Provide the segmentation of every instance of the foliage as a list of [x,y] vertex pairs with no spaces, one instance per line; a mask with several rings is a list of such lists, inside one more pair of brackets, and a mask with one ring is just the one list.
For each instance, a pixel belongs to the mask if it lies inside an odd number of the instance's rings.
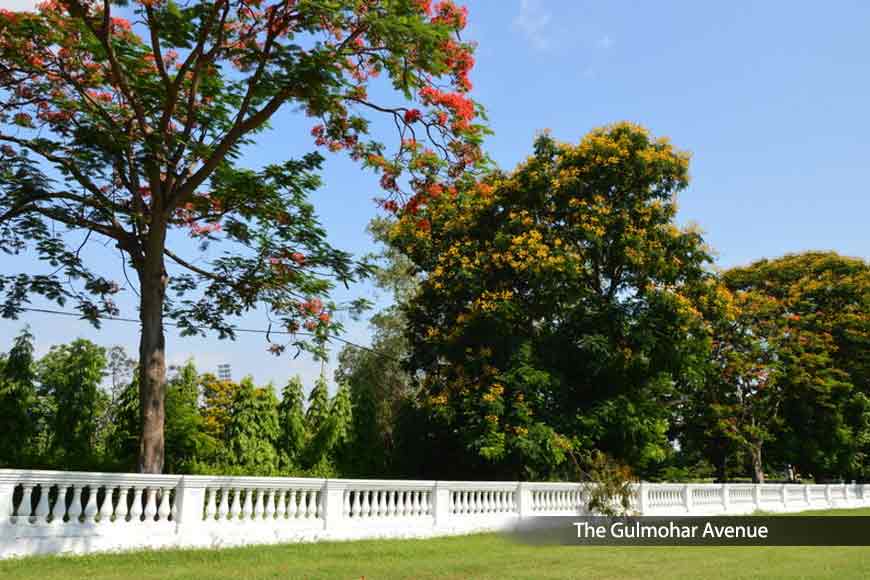
[[[468,96],[472,46],[458,38],[467,14],[448,0],[434,5],[414,0],[308,0],[301,3],[270,0],[253,4],[239,0],[196,0],[182,5],[170,0],[107,1],[102,3],[48,0],[34,13],[0,12],[0,246],[6,253],[32,252],[55,269],[51,275],[25,273],[0,276],[3,316],[16,317],[32,292],[62,304],[70,302],[90,321],[119,312],[113,298],[122,285],[92,270],[81,247],[100,237],[118,250],[139,284],[141,326],[139,386],[144,400],[139,469],[151,472],[162,470],[165,375],[164,314],[175,320],[186,334],[213,329],[223,338],[234,336],[229,320],[262,304],[291,336],[289,343],[269,346],[277,355],[288,346],[318,352],[325,336],[341,330],[325,300],[334,282],[346,284],[367,271],[346,253],[331,247],[305,196],[319,185],[320,154],[312,153],[255,170],[241,165],[241,153],[279,111],[296,110],[316,119],[310,133],[316,145],[332,151],[346,150],[354,160],[381,173],[386,208],[396,208],[402,182],[416,190],[437,179],[457,179],[482,161],[480,111]],[[380,114],[395,122],[399,144],[392,153],[368,136],[371,117]],[[195,248],[178,233],[189,234],[203,248],[220,242],[221,253],[206,261],[189,259]],[[380,73],[394,90],[384,103],[368,97],[368,89]],[[322,340],[307,341],[302,329]]]
[[672,453],[667,437],[671,406],[684,386],[698,379],[710,349],[711,326],[702,313],[703,301],[714,300],[708,250],[697,230],[675,226],[675,194],[688,184],[688,156],[634,124],[620,123],[590,132],[578,145],[558,143],[544,134],[535,143],[533,156],[509,174],[494,173],[470,188],[439,191],[411,212],[404,212],[392,232],[392,242],[407,255],[424,278],[407,309],[412,370],[422,373],[423,404],[441,425],[433,445],[453,455],[441,465],[454,465],[467,474],[533,478],[556,476],[570,455],[599,448],[643,473]]
[[[370,348],[361,348],[351,345],[344,346],[338,356],[338,367],[335,372],[336,383],[348,385],[353,409],[353,442],[341,466],[343,472],[359,476],[381,477],[387,474],[405,474],[416,478],[420,471],[404,464],[418,457],[416,433],[404,428],[403,418],[415,411],[413,382],[402,362],[410,352],[405,334],[406,320],[401,306],[416,292],[417,280],[412,271],[412,264],[398,249],[386,243],[391,224],[389,220],[378,218],[369,223],[369,232],[383,245],[381,253],[370,257],[375,264],[373,278],[377,287],[391,293],[395,303],[371,317],[368,323],[373,333]],[[403,445],[407,438],[409,445]]]
[[607,516],[617,516],[632,515],[634,506],[633,502],[635,495],[634,486],[636,482],[630,469],[626,466],[615,461],[604,454],[596,451],[591,454],[586,480],[589,484],[586,489],[586,507],[592,514]]
[[24,329],[14,340],[8,355],[0,355],[0,422],[3,426],[4,434],[0,439],[0,466],[18,466],[28,463],[34,449],[37,421],[35,415],[37,408],[36,383],[33,336],[28,329]]
[[215,456],[217,443],[204,429],[205,421],[199,409],[199,376],[192,360],[188,360],[169,381],[166,398],[166,470],[170,473],[183,473],[189,470],[188,466],[199,458]]
[[104,348],[84,339],[78,339],[68,344],[55,346],[38,362],[38,374],[41,394],[53,398],[54,408],[50,420],[54,436],[50,442],[50,452],[60,464],[70,467],[86,464],[99,455],[98,436],[99,416],[107,407],[108,397],[100,388],[107,362]]
[[[781,401],[782,424],[778,430],[778,441],[772,451],[776,460],[795,466],[800,474],[825,480],[834,476],[850,478],[867,476],[866,460],[870,451],[870,405],[870,267],[865,260],[840,256],[832,252],[808,252],[762,261],[724,272],[723,279],[730,289],[750,305],[747,315],[750,331],[775,353],[775,365],[767,365],[768,372],[776,372]],[[777,427],[770,413],[762,417],[767,428]]]
[[277,408],[278,402],[271,385],[261,388],[257,388],[250,377],[245,377],[239,384],[239,388],[235,390],[232,407],[226,431],[227,445],[221,454],[225,465],[251,475],[273,475],[277,473],[278,455],[275,445],[280,434]]
[[279,452],[282,469],[291,469],[300,464],[302,454],[305,448],[307,435],[305,419],[303,383],[300,377],[296,376],[289,381],[282,391],[282,396],[278,408],[278,419],[281,432],[277,446]]

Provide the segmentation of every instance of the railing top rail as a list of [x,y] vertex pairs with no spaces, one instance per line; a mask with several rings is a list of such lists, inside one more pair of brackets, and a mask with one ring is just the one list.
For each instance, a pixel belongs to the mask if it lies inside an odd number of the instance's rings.
[[22,470],[0,469],[0,483],[47,484],[96,485],[128,485],[132,486],[141,485],[176,485],[181,481],[182,475],[142,474],[98,472],[61,471],[41,470]]
[[188,487],[239,487],[260,488],[283,487],[292,487],[308,489],[320,489],[327,480],[322,478],[280,477],[234,476],[220,476],[184,475],[184,485]]

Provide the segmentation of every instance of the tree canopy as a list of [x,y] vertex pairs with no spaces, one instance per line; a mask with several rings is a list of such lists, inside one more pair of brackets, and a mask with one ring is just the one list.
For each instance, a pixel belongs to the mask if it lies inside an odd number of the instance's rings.
[[[47,0],[36,13],[0,12],[0,248],[9,253],[32,252],[56,268],[50,275],[25,273],[0,276],[3,316],[17,316],[29,294],[36,293],[62,304],[71,303],[96,324],[102,315],[118,313],[115,297],[122,287],[119,277],[95,271],[80,248],[93,238],[108,240],[137,279],[142,327],[139,356],[142,427],[139,469],[152,473],[162,470],[166,364],[163,316],[170,316],[188,333],[214,328],[221,336],[233,336],[230,318],[263,303],[297,348],[318,348],[297,331],[304,329],[321,337],[339,329],[325,297],[334,282],[347,283],[366,271],[345,252],[330,247],[305,195],[317,187],[321,155],[312,153],[259,168],[245,167],[243,153],[279,110],[297,109],[313,119],[310,139],[331,151],[346,150],[352,158],[381,173],[385,207],[397,207],[405,185],[412,190],[435,179],[454,179],[481,161],[479,109],[468,96],[472,46],[458,37],[466,22],[466,12],[448,0],[434,4],[413,0],[197,1],[180,4],[170,0],[109,1]],[[397,146],[389,148],[369,136],[370,117],[383,113],[397,128]],[[222,253],[207,261],[192,259],[190,245],[174,232],[186,233],[204,246],[221,242]],[[381,73],[395,101],[377,102],[367,90]],[[287,345],[276,342],[271,349],[279,354]]]
[[675,194],[688,184],[688,156],[636,125],[620,123],[590,132],[578,145],[559,143],[545,135],[536,140],[533,155],[510,174],[493,174],[467,190],[448,191],[433,197],[414,214],[405,213],[393,229],[393,242],[405,252],[425,278],[407,308],[412,369],[423,372],[424,404],[436,420],[440,448],[461,458],[442,462],[500,475],[549,476],[559,469],[573,470],[574,461],[599,448],[643,470],[668,456],[669,405],[681,386],[696,379],[698,366],[708,354],[711,328],[700,311],[702,300],[715,301],[708,249],[696,230],[675,226]]

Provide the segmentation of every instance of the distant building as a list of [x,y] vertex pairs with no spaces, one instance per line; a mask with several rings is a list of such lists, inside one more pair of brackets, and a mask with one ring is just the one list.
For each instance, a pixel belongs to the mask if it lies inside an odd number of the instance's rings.
[[230,364],[225,363],[217,365],[217,372],[219,380],[225,380],[229,381],[232,380],[232,373]]

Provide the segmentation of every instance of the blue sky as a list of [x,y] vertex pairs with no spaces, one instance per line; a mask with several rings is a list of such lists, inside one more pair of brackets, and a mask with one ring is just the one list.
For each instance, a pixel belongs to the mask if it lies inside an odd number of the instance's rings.
[[[692,184],[680,197],[679,221],[698,223],[719,255],[717,266],[728,267],[801,250],[820,249],[866,258],[870,255],[870,96],[870,3],[862,2],[633,2],[623,1],[483,0],[470,2],[469,37],[478,42],[474,95],[487,109],[494,134],[486,148],[500,166],[509,169],[528,155],[536,132],[547,128],[560,140],[577,141],[593,127],[620,120],[637,121],[692,153]],[[330,155],[324,168],[324,186],[312,198],[335,246],[361,253],[374,249],[364,227],[376,211],[371,199],[378,194],[377,179],[341,156]],[[233,343],[210,337],[181,339],[168,333],[169,359],[177,363],[192,355],[202,370],[212,370],[220,362],[231,362],[236,378],[251,373],[257,381],[283,383],[291,374],[301,374],[309,387],[321,366],[311,360],[269,356],[260,337],[245,336]],[[32,313],[18,321],[0,321],[0,350],[7,350],[12,336],[26,323],[31,324],[41,353],[51,344],[82,336],[105,345],[121,344],[136,352],[137,326],[107,322],[100,332],[76,321]],[[288,110],[274,121],[275,129],[246,155],[253,166],[309,151],[308,121]],[[366,344],[369,332],[363,322],[348,324],[347,339]],[[369,285],[359,285],[340,298],[364,296],[385,302]],[[246,326],[266,327],[261,317],[252,314],[243,321]],[[0,5],[24,5],[28,0],[0,0]]]

